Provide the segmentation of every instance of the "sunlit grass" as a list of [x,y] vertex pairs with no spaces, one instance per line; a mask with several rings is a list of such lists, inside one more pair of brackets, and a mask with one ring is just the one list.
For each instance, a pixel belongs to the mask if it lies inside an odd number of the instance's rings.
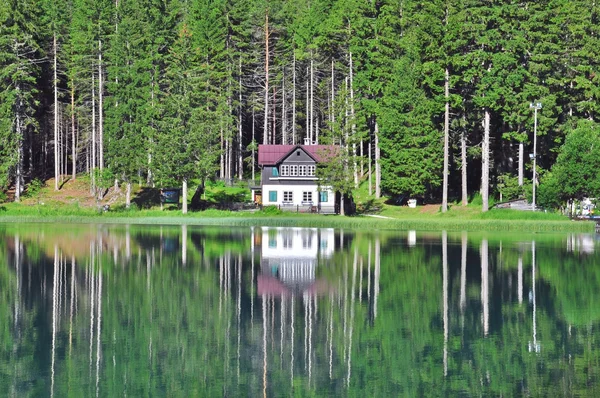
[[[139,209],[134,203],[130,209],[126,209],[122,199],[111,205],[110,210],[105,212],[100,205],[89,207],[80,205],[76,196],[70,203],[58,202],[53,196],[53,187],[45,186],[37,198],[32,198],[22,203],[10,203],[0,204],[0,222],[61,222],[86,223],[177,224],[238,226],[287,226],[349,228],[364,230],[437,230],[460,231],[464,230],[479,231],[581,231],[594,232],[594,222],[573,222],[566,217],[556,213],[534,212],[491,208],[488,212],[482,213],[480,198],[475,197],[467,207],[457,203],[451,203],[447,212],[442,214],[440,205],[420,205],[415,208],[386,204],[384,198],[375,200],[368,192],[368,183],[364,181],[354,195],[359,215],[350,217],[286,212],[282,212],[274,207],[266,207],[262,210],[244,211],[231,211],[212,209],[201,211],[192,211],[184,215],[176,205],[165,206],[162,211],[158,204]],[[245,189],[239,186],[226,188],[220,185],[208,186],[206,196],[209,201],[219,198],[241,200],[245,199]],[[85,179],[77,179],[82,194],[89,195]],[[383,217],[379,218],[369,217],[373,215]]]

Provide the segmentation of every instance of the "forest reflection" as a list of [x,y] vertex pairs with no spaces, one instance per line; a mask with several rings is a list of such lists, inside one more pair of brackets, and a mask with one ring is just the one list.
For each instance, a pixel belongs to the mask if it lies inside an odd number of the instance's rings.
[[409,231],[389,233],[297,228],[205,228],[189,226],[58,226],[0,224],[0,349],[0,395],[85,396],[142,395],[195,396],[363,395],[367,396],[508,395],[551,395],[558,390],[573,395],[594,396],[599,392],[600,358],[597,329],[600,323],[600,272],[596,235],[537,235],[525,236]]

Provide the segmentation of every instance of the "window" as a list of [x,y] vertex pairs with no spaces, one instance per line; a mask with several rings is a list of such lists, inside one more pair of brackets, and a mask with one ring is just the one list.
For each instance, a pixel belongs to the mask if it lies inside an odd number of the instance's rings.
[[283,194],[283,202],[293,202],[293,192],[291,191],[284,191]]
[[272,202],[277,202],[277,191],[269,191],[269,201]]
[[319,194],[319,201],[323,203],[324,202],[328,202],[328,192],[326,191],[321,191]]
[[289,174],[289,166],[287,165],[283,165],[280,167],[281,171],[281,176],[288,176]]
[[314,165],[310,165],[308,166],[307,167],[307,176],[314,176],[315,174],[315,167]]
[[300,166],[299,167],[299,176],[306,176],[306,166],[302,165]]
[[290,168],[290,175],[293,176],[297,176],[298,174],[298,166],[296,165],[291,165]]
[[303,194],[303,202],[312,202],[312,192],[308,191],[304,191]]
[[275,167],[273,167],[272,170],[272,174],[274,177],[278,177],[279,176],[278,169]]
[[293,242],[293,235],[290,233],[284,233],[286,232],[282,233],[283,247],[283,248],[290,249],[292,248]]

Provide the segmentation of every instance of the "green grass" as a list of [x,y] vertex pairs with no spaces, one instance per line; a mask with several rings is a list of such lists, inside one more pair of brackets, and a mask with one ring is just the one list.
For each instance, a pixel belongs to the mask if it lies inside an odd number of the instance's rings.
[[[440,206],[420,206],[413,208],[385,204],[385,198],[374,200],[368,193],[368,184],[364,181],[354,195],[357,208],[364,216],[345,217],[329,215],[301,214],[280,211],[273,207],[265,207],[263,211],[248,212],[242,211],[236,212],[212,209],[184,214],[175,206],[166,206],[163,210],[147,196],[141,206],[134,204],[131,209],[125,209],[122,201],[113,204],[108,212],[99,211],[96,207],[82,207],[77,202],[69,204],[59,203],[52,200],[52,188],[47,187],[40,192],[45,201],[33,201],[28,204],[18,203],[8,203],[0,205],[0,222],[45,222],[163,224],[217,225],[238,226],[290,226],[348,228],[364,230],[406,230],[410,229],[436,231],[442,230],[455,231],[519,231],[530,232],[555,231],[594,232],[594,222],[575,222],[557,213],[531,212],[502,209],[492,209],[486,213],[481,213],[481,203],[476,198],[467,206],[451,204],[448,212],[442,214]],[[213,203],[220,201],[247,201],[248,189],[244,187],[226,187],[221,184],[207,184],[206,201]],[[376,218],[365,216],[369,214],[379,215],[387,218]],[[189,200],[193,193],[190,189]]]
[[540,232],[565,231],[580,232],[594,232],[594,222],[576,222],[541,213],[531,214],[523,217],[523,212],[507,210],[475,214],[471,216],[459,217],[439,213],[418,215],[419,208],[395,213],[403,217],[384,219],[363,216],[347,217],[328,215],[285,213],[271,210],[253,212],[235,212],[215,210],[208,210],[200,212],[191,212],[186,215],[177,210],[164,211],[156,210],[133,210],[111,211],[103,213],[88,209],[46,207],[42,206],[23,206],[10,204],[0,208],[0,222],[40,222],[107,223],[158,224],[221,225],[226,226],[278,226],[347,228],[365,230],[403,230],[414,229],[418,230],[479,231],[517,231]]

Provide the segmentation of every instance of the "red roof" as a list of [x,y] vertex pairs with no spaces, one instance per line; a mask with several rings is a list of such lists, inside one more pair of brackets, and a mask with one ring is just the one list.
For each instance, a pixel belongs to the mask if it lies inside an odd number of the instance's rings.
[[318,162],[324,161],[327,156],[333,152],[337,151],[339,147],[332,145],[259,145],[258,152],[258,163],[260,166],[269,165],[276,165],[282,161],[297,148],[301,148]]

